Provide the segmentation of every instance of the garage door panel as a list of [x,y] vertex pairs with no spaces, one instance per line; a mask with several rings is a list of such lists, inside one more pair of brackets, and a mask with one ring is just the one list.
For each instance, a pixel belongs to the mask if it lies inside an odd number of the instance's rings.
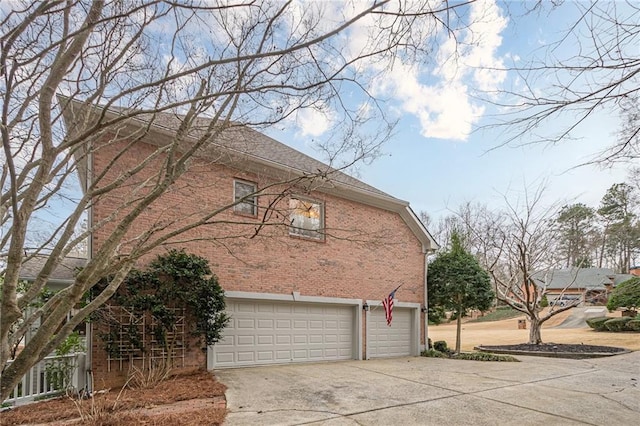
[[310,320],[308,323],[308,325],[310,329],[322,329],[324,328],[324,324],[323,320],[319,319],[317,320]]
[[331,344],[339,342],[339,339],[337,335],[325,335],[324,342],[326,344]]
[[287,335],[277,335],[276,338],[276,344],[279,345],[290,345],[291,343],[291,336]]
[[253,362],[254,360],[254,355],[255,355],[253,351],[249,352],[242,351],[238,351],[238,360],[241,362]]
[[319,344],[323,343],[323,336],[321,335],[310,335],[309,338],[309,342],[312,344]]
[[255,310],[255,306],[251,305],[240,305],[235,307],[235,311],[238,312],[248,312],[253,313]]
[[275,336],[271,335],[263,335],[257,337],[257,341],[258,345],[272,345],[274,340],[273,337]]
[[[257,359],[260,361],[268,361],[273,360],[273,352],[271,351],[258,351],[257,354]],[[233,360],[233,357],[231,356],[230,362],[234,361]]]
[[235,327],[239,329],[254,329],[255,327],[255,321],[252,319],[238,318],[235,324]]
[[355,309],[351,306],[343,306],[287,302],[227,300],[227,312],[231,319],[223,332],[223,337],[213,348],[214,367],[218,368],[248,365],[346,359],[354,359],[354,351]]
[[292,357],[292,352],[289,350],[279,350],[281,351],[276,351],[276,358],[277,360],[286,361],[290,360]]
[[304,360],[308,358],[309,358],[309,351],[302,349],[297,350],[293,351],[293,359],[296,360]]
[[304,335],[294,335],[293,338],[293,342],[296,344],[302,344],[306,345],[308,342],[308,336]]
[[324,323],[326,329],[338,330],[338,321],[332,320],[326,320]]
[[279,304],[275,305],[270,305],[273,312],[274,309],[276,313],[290,313],[292,312],[292,308],[290,305],[282,304]]
[[279,329],[291,329],[292,327],[292,321],[290,320],[278,319],[276,322],[276,327]]
[[233,362],[233,354],[229,353],[224,353],[220,354],[217,354],[216,361],[218,363],[229,363]]
[[259,319],[257,322],[257,328],[260,329],[269,329],[269,330],[273,329],[274,325],[274,320],[270,319]]
[[251,312],[274,312],[275,307],[274,305],[264,304],[260,304],[258,305],[253,305],[253,309],[249,310]]
[[244,346],[248,345],[250,346],[255,344],[255,337],[253,336],[238,336],[237,341],[237,345],[241,346],[246,345]]

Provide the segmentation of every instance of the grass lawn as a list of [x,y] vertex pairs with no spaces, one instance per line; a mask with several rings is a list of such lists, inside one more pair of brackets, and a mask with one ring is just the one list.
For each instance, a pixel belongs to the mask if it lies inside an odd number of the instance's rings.
[[[640,350],[640,333],[626,333],[596,332],[589,328],[578,328],[574,329],[560,328],[553,328],[561,323],[570,315],[570,311],[566,311],[547,321],[543,326],[541,334],[544,343],[578,343],[620,347],[632,350]],[[461,342],[463,351],[471,351],[474,347],[482,344],[487,345],[515,344],[528,342],[529,329],[518,329],[518,319],[524,319],[524,315],[518,317],[499,321],[485,322],[467,322],[462,324]],[[445,340],[450,348],[455,346],[456,328],[456,323],[450,323],[437,326],[429,326],[428,333],[433,342],[440,340]]]
[[499,307],[494,312],[490,312],[483,316],[469,321],[467,321],[471,323],[482,322],[489,322],[521,317],[522,313],[512,308],[507,306],[508,307]]

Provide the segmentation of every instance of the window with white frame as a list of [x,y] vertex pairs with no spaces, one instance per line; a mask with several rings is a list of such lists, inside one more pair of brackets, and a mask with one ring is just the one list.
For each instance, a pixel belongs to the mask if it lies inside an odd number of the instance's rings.
[[241,214],[255,216],[257,215],[257,198],[254,194],[257,190],[257,185],[254,183],[238,180],[234,180],[234,201],[238,203],[234,207],[234,212]]
[[315,201],[297,198],[290,198],[289,204],[290,214],[290,235],[300,236],[320,240],[324,239],[323,229],[324,227],[324,209],[323,204]]

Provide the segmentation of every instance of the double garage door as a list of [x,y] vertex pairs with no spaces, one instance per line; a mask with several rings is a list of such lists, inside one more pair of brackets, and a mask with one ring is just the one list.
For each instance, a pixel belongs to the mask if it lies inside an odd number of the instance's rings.
[[225,337],[210,350],[214,368],[335,360],[355,359],[357,355],[355,332],[357,307],[353,306],[295,302],[262,301],[235,299],[227,299],[227,312],[231,319],[223,333]]

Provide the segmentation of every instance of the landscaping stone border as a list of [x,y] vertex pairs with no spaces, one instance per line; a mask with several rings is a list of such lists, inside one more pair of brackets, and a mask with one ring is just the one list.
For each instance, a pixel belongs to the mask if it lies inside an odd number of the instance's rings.
[[631,351],[626,349],[620,348],[621,350],[617,352],[563,352],[541,351],[512,350],[508,349],[497,349],[494,347],[489,348],[482,346],[478,346],[473,349],[483,352],[499,354],[546,357],[556,358],[579,359],[597,358],[606,357],[630,353]]

